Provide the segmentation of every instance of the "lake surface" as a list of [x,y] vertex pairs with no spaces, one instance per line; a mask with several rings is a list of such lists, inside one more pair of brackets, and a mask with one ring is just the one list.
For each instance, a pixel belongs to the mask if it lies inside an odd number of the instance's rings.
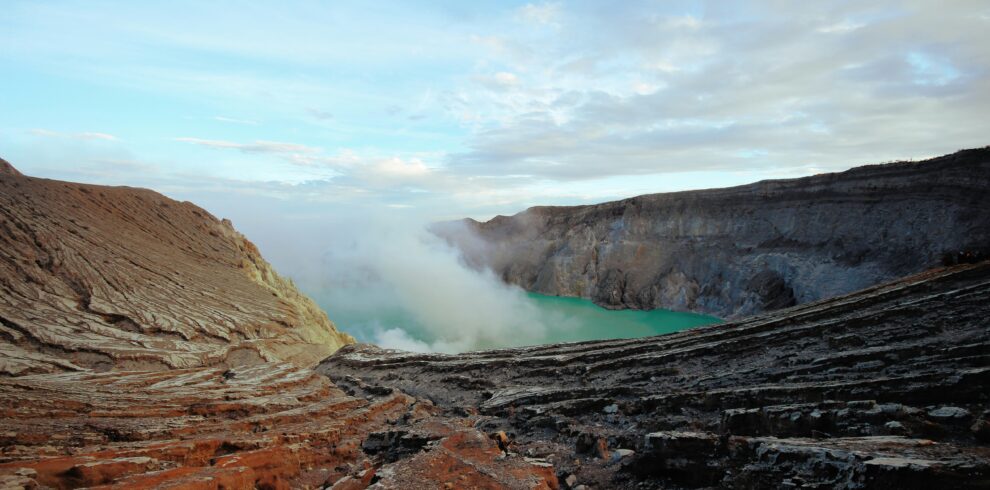
[[523,300],[528,311],[535,312],[532,322],[518,326],[516,330],[473,344],[468,347],[443,347],[441,336],[413,313],[393,304],[357,305],[350,302],[335,301],[315,295],[317,300],[340,329],[355,336],[359,341],[408,350],[423,351],[437,350],[446,352],[592,340],[644,337],[675,332],[683,329],[717,323],[722,320],[711,316],[665,310],[607,310],[586,299],[549,296],[526,292]]
[[552,329],[553,337],[548,342],[560,342],[643,337],[675,332],[683,329],[722,322],[718,317],[659,309],[653,310],[610,310],[600,307],[589,300],[580,298],[549,296],[532,293],[527,293],[528,298],[551,318],[562,318],[569,323],[567,328]]

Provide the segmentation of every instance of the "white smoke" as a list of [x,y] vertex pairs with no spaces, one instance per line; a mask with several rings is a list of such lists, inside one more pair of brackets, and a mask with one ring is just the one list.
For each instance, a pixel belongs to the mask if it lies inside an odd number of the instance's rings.
[[[507,285],[487,270],[478,270],[464,264],[458,251],[428,230],[433,220],[413,210],[367,206],[330,209],[324,212],[316,211],[311,203],[254,198],[246,202],[221,201],[206,194],[194,198],[220,217],[231,217],[235,226],[259,246],[262,253],[279,272],[292,278],[302,291],[315,299],[340,329],[354,335],[360,340],[391,348],[424,352],[459,352],[488,348],[533,344],[546,341],[548,320],[519,287]],[[449,224],[443,231],[448,237],[458,233],[470,233],[467,228]],[[472,240],[467,234],[459,242]]]
[[411,219],[409,215],[389,216],[378,215],[372,220],[366,216],[349,228],[349,240],[343,244],[331,244],[324,254],[324,283],[328,290],[328,302],[347,301],[352,308],[355,294],[364,295],[360,301],[364,308],[397,308],[405,312],[426,329],[432,340],[418,339],[395,325],[384,325],[375,329],[373,340],[384,347],[421,351],[455,352],[506,345],[521,345],[537,342],[544,337],[546,328],[540,318],[540,313],[521,289],[505,284],[487,270],[478,270],[465,266],[456,250],[427,230],[428,223]]

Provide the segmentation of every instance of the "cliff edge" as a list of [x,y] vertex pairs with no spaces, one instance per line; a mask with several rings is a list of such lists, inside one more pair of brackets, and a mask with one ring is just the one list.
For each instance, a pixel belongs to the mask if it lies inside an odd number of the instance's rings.
[[229,221],[218,219],[191,203],[175,201],[150,190],[71,183],[23,176],[6,161],[0,168],[0,373],[10,375],[73,370],[145,369],[152,370],[218,365],[231,366],[281,360],[310,367],[354,338],[340,332],[317,306],[271,268],[252,243],[234,229]]
[[990,146],[923,161],[863,166],[843,172],[786,180],[772,180],[731,188],[646,195],[618,201],[586,206],[534,207],[513,216],[499,216],[482,223],[468,219],[462,222],[472,232],[466,235],[458,224],[438,225],[437,233],[459,246],[470,264],[490,268],[506,281],[538,293],[589,298],[607,308],[668,309],[692,311],[734,318],[840,295],[941,265],[944,256],[966,251],[985,252],[990,236]]

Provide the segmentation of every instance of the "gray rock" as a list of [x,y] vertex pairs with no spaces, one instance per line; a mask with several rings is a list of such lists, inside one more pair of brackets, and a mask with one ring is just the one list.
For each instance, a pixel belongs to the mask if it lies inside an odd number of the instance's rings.
[[937,419],[961,419],[970,417],[970,412],[964,408],[951,406],[945,406],[929,411],[928,416]]
[[[734,318],[832,297],[939,265],[947,255],[965,250],[983,250],[990,241],[990,220],[984,219],[990,206],[990,148],[980,148],[920,162],[905,162],[860,167],[844,172],[787,180],[766,181],[733,188],[646,195],[596,205],[534,207],[513,216],[499,216],[482,223],[471,220],[440,224],[433,231],[461,248],[467,261],[478,268],[487,267],[508,282],[538,293],[589,298],[607,308],[687,310]],[[872,370],[879,361],[869,360],[855,369]]]

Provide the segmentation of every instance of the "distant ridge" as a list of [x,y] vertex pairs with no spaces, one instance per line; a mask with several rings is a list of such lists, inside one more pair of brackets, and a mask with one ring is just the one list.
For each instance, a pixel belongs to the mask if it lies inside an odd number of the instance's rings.
[[733,318],[837,296],[940,265],[950,254],[985,254],[990,234],[990,148],[984,146],[918,162],[898,162],[861,166],[846,171],[785,180],[769,180],[736,187],[644,195],[601,204],[578,206],[535,206],[513,216],[498,216],[482,224],[469,219],[460,222],[482,239],[460,243],[460,223],[445,232],[442,224],[436,231],[459,245],[469,263],[491,269],[504,280],[540,294],[586,297],[607,308],[668,309],[692,311]]

